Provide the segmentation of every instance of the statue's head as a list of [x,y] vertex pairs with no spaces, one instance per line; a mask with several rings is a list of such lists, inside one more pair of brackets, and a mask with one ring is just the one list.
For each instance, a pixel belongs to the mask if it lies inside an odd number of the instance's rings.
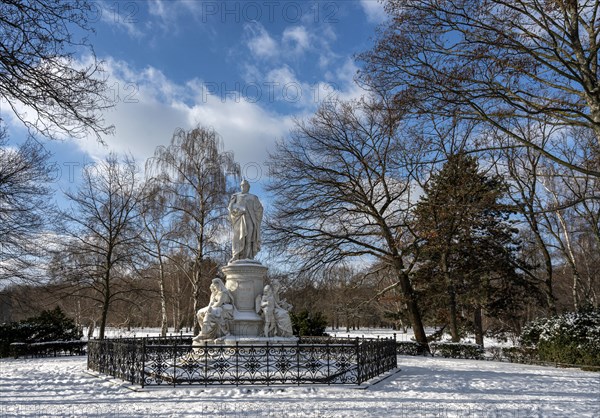
[[250,187],[250,185],[248,181],[244,178],[241,182],[241,188],[242,192],[246,193],[249,191]]
[[225,286],[223,282],[219,277],[215,278],[212,281],[211,288],[213,285],[216,289],[220,290],[222,290],[226,287]]

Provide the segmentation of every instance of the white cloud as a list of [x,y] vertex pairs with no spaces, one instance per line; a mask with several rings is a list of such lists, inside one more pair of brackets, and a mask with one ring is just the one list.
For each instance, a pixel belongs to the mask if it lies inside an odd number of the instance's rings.
[[363,10],[367,17],[368,21],[375,24],[379,24],[385,22],[388,17],[384,9],[383,1],[379,0],[360,0],[360,4]]
[[131,2],[126,4],[120,5],[118,3],[110,4],[106,2],[98,2],[94,4],[100,17],[102,22],[127,32],[129,36],[140,39],[145,35],[139,28],[138,16],[138,4]]
[[190,14],[196,18],[200,17],[202,11],[201,7],[203,2],[194,0],[150,0],[147,2],[149,14],[156,17],[160,20],[160,24],[165,31],[178,31],[179,29],[177,22],[180,17],[185,15]]
[[293,71],[290,67],[284,65],[280,67],[272,69],[273,70],[269,71],[266,78],[272,82],[277,83],[284,86],[293,83],[299,83]]
[[286,49],[293,51],[296,54],[300,54],[304,52],[309,48],[310,44],[310,38],[308,32],[304,26],[292,26],[294,27],[289,27],[284,30],[282,38],[284,46],[286,46]]
[[189,124],[193,126],[199,123],[205,126],[213,127],[223,138],[226,148],[234,151],[236,158],[243,167],[260,165],[265,170],[268,151],[277,139],[286,136],[292,126],[292,117],[272,114],[253,103],[243,100],[233,103],[220,101],[221,99],[211,95],[207,103],[186,109]]
[[348,100],[357,99],[364,95],[365,95],[365,90],[360,87],[355,81],[355,77],[358,69],[354,60],[350,58],[346,58],[346,59],[341,66],[335,69],[335,74],[329,73],[325,75],[333,82],[338,83],[335,88],[338,92],[338,97],[344,100]]
[[299,58],[310,54],[317,57],[317,63],[321,69],[329,67],[340,59],[339,55],[333,52],[331,45],[338,37],[331,25],[294,25],[286,27],[281,34],[270,34],[258,21],[244,25],[244,44],[251,53],[246,59],[246,69],[255,69],[261,66],[277,65],[299,62]]
[[151,0],[147,2],[148,8],[150,14],[158,17],[164,20],[169,20],[172,18],[174,9],[165,7],[164,1],[160,0]]
[[225,148],[234,152],[237,160],[244,166],[259,164],[267,172],[264,163],[267,158],[267,151],[276,139],[286,136],[292,125],[292,117],[275,114],[268,111],[258,102],[254,103],[240,96],[237,100],[223,99],[218,94],[211,94],[205,83],[200,80],[191,80],[184,85],[175,84],[156,68],[148,67],[137,72],[125,63],[108,59],[106,63],[111,85],[118,90],[118,102],[113,110],[105,114],[107,122],[115,125],[116,135],[105,138],[106,147],[99,146],[92,138],[74,143],[93,159],[103,158],[110,151],[132,154],[141,165],[148,157],[152,156],[157,146],[168,144],[176,128],[190,129],[198,124],[213,128],[222,136]]
[[254,56],[258,58],[271,58],[278,55],[278,43],[270,36],[268,32],[260,23],[255,22],[244,26],[244,30],[247,38],[246,44]]

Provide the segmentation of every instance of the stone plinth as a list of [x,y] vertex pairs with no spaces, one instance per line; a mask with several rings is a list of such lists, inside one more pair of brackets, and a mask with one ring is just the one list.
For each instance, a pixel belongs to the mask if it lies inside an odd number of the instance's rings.
[[222,337],[214,341],[214,343],[234,346],[237,344],[243,345],[266,346],[267,344],[271,346],[276,345],[296,345],[299,341],[298,337],[271,337],[267,338],[263,337],[254,337],[232,336],[228,336]]
[[263,321],[261,317],[256,311],[256,297],[262,294],[267,270],[260,262],[253,260],[237,260],[223,267],[222,271],[226,277],[226,281],[225,285],[232,294],[236,309],[232,323],[230,327],[230,331],[233,336],[248,337],[256,337],[262,333]]

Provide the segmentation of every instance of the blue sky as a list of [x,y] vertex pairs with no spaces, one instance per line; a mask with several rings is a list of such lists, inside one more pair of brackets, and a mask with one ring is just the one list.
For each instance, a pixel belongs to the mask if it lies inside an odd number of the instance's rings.
[[[287,136],[294,119],[309,116],[322,100],[333,94],[343,98],[359,97],[363,91],[352,81],[358,67],[352,56],[369,48],[377,26],[385,18],[381,4],[375,0],[301,1],[210,1],[190,0],[116,1],[94,2],[95,33],[89,36],[97,57],[104,61],[116,107],[105,114],[107,122],[116,126],[116,134],[105,138],[106,146],[101,146],[93,139],[45,143],[54,154],[58,189],[72,188],[82,165],[105,156],[108,152],[131,153],[142,166],[158,145],[167,145],[176,127],[190,128],[198,123],[215,129],[223,138],[225,149],[233,151],[246,176],[259,192],[266,173],[267,152],[276,140]],[[10,136],[17,139],[24,136],[23,129],[8,117]]]

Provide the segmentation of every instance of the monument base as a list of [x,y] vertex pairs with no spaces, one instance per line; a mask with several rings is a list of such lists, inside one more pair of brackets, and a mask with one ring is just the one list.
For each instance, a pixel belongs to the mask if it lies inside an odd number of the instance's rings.
[[264,322],[261,316],[259,316],[255,311],[235,311],[230,326],[230,331],[233,336],[246,337],[255,337],[261,335],[263,332],[263,326]]
[[296,345],[299,341],[298,337],[271,337],[267,338],[263,337],[246,337],[230,335],[211,340],[193,341],[192,346],[197,348],[205,345],[221,345],[234,346],[238,344],[241,345],[253,345],[257,346],[276,345]]
[[234,317],[230,324],[230,332],[232,336],[241,337],[250,337],[254,338],[263,334],[264,321],[257,313],[259,306],[257,306],[257,297],[262,294],[267,270],[269,270],[256,260],[236,260],[221,268],[226,278],[225,285],[232,295],[234,299],[235,308]]

